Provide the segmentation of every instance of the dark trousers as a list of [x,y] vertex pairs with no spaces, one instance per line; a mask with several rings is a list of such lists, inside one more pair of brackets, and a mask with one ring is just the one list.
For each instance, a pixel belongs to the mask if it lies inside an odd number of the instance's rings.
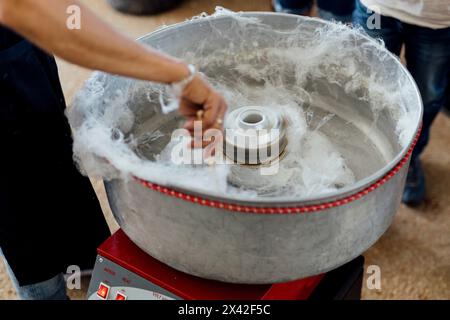
[[[73,162],[71,130],[64,114],[66,105],[59,80],[57,67],[54,59],[24,39],[12,43],[8,48],[7,43],[1,43],[0,60],[0,247],[20,285],[27,285],[45,281],[65,271],[68,265],[77,265],[81,268],[92,268],[96,255],[96,248],[109,236],[109,231],[96,196],[89,179],[79,173]],[[9,30],[0,27],[0,39],[13,39]]]
[[[349,15],[353,12],[354,8],[355,0],[318,0],[317,4],[320,9],[330,12],[335,15],[340,16],[344,16]],[[312,0],[277,0],[280,5],[285,8],[292,9],[300,9],[309,10],[312,8],[314,1]]]
[[384,41],[387,48],[394,54],[399,55],[402,47],[404,44],[407,64],[407,67],[417,84],[421,94],[424,106],[424,111],[422,132],[413,154],[413,160],[419,156],[426,146],[429,140],[430,128],[436,116],[444,105],[446,98],[446,90],[449,84],[450,66],[450,28],[438,29],[432,29],[409,24],[400,21],[394,18],[383,16],[380,17],[380,29],[368,29],[367,20],[374,14],[358,0],[354,14],[354,24],[358,25],[364,28],[369,35],[375,38],[380,38]]

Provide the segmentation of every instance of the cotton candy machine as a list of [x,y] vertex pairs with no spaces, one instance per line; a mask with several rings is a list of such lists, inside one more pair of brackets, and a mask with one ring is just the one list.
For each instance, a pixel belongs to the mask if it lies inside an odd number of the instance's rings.
[[421,100],[416,85],[407,71],[382,45],[347,27],[309,18],[275,13],[248,13],[236,14],[221,10],[213,16],[204,16],[151,33],[139,41],[193,63],[225,97],[231,107],[224,125],[237,129],[277,129],[278,135],[260,136],[264,143],[255,145],[270,148],[266,158],[255,157],[256,163],[249,163],[250,147],[224,139],[226,162],[212,165],[206,163],[192,164],[174,161],[177,142],[173,133],[184,121],[170,106],[175,103],[164,86],[98,73],[92,77],[78,95],[69,116],[74,131],[75,157],[86,174],[104,177],[110,206],[120,226],[132,241],[148,254],[174,268],[200,277],[228,282],[258,284],[288,281],[326,272],[352,260],[373,245],[386,230],[399,206],[411,151],[419,130],[422,112]]

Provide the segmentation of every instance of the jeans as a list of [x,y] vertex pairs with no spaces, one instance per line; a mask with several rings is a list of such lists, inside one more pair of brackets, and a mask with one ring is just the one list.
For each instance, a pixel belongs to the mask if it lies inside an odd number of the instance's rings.
[[[354,0],[318,0],[318,14],[322,19],[327,20],[333,20],[342,22],[347,23],[352,21],[352,14],[354,7]],[[296,14],[308,14],[313,6],[314,0],[274,0],[274,6],[277,11],[282,11],[291,13]]]
[[273,0],[273,5],[276,12],[284,12],[294,14],[305,15],[309,14],[310,11],[313,5],[313,0]]
[[[4,259],[5,264],[9,275],[18,294],[21,299],[26,300],[67,300],[66,285],[63,274],[59,274],[52,278],[46,281],[34,284],[24,286],[20,286],[13,272],[9,266],[7,261]],[[0,248],[0,259],[3,255]]]
[[325,20],[329,20],[329,21],[333,20],[345,23],[349,23],[352,22],[352,14],[354,10],[355,6],[355,0],[317,0],[318,12],[319,17]]
[[405,46],[405,56],[407,63],[407,67],[417,84],[421,94],[424,106],[423,126],[421,135],[412,156],[413,161],[422,153],[429,140],[430,128],[435,118],[445,103],[446,97],[446,89],[449,84],[450,66],[450,28],[438,29],[432,29],[409,24],[400,21],[394,18],[384,16],[380,16],[380,29],[369,29],[367,21],[374,14],[358,0],[355,9],[353,19],[354,24],[360,26],[371,36],[375,38],[381,38],[384,42],[388,50],[399,56],[403,45]]
[[336,21],[344,23],[351,23],[352,21],[352,14],[344,15],[338,15],[330,11],[329,11],[322,9],[319,6],[318,11],[318,16],[322,19],[329,21]]

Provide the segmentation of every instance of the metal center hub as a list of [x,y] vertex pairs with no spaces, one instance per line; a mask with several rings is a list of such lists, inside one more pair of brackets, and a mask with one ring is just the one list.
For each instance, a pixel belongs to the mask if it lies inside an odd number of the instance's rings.
[[225,154],[236,163],[253,165],[264,164],[268,163],[279,157],[286,147],[287,142],[286,137],[285,122],[281,115],[271,108],[256,106],[246,106],[234,110],[228,114],[224,124],[225,132]]

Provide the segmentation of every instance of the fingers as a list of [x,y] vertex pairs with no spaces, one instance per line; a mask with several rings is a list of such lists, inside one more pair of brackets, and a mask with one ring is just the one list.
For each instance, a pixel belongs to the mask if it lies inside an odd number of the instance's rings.
[[198,110],[201,109],[201,106],[193,103],[185,99],[181,99],[179,103],[179,110],[178,108],[179,113],[185,117],[191,117],[195,116]]
[[222,99],[219,95],[215,94],[212,94],[206,102],[204,106],[204,110],[203,123],[204,130],[206,130],[216,125],[221,107],[222,103]]
[[207,140],[203,139],[203,134],[202,137],[197,140],[197,139],[195,136],[190,143],[190,147],[193,148],[204,148],[211,144],[218,144],[218,141],[214,138]]
[[[214,155],[215,151],[215,148],[219,147],[222,142],[223,144],[223,120],[221,121],[216,121],[213,126],[205,130],[199,131],[191,131],[193,134],[193,139],[191,140],[190,147],[193,148],[201,148],[205,149],[208,146],[214,150],[210,155]],[[223,119],[227,110],[227,106],[224,101],[220,104],[220,108],[218,114],[218,119]],[[187,121],[193,123],[199,120],[195,117]],[[217,130],[214,132],[210,130]]]
[[[194,121],[202,121],[202,128],[204,131],[212,127],[216,121],[221,102],[219,97],[212,97],[203,105],[205,106],[195,104],[183,98],[180,102],[179,110],[180,114],[184,116],[187,120],[184,128],[190,131],[194,131]],[[199,111],[203,111],[200,115]]]
[[[215,129],[222,130],[224,118],[227,110],[227,106],[225,101],[222,96],[209,86],[210,85],[201,78],[198,78],[190,84],[184,92],[183,97],[180,102],[179,111],[186,119],[184,126],[185,129],[189,130],[194,137],[191,146],[197,148],[201,147],[204,148],[209,145],[214,143],[214,139],[209,141],[203,141],[204,133],[210,129]],[[197,125],[197,121],[201,121],[201,133],[194,132]]]
[[219,110],[217,119],[216,124],[217,127],[221,129],[223,128],[223,124],[228,107],[224,99],[222,97],[221,102],[220,108]]
[[180,106],[179,111],[187,120],[184,126],[184,128],[192,132],[194,131],[195,121],[202,121],[202,130],[205,131],[211,128],[221,129],[226,111],[227,111],[227,107],[226,103],[222,97],[217,94],[208,99],[203,108],[204,111],[199,119],[199,110],[202,110],[200,106],[192,103],[184,99],[180,102]]
[[183,99],[180,101],[179,112],[179,113],[185,117],[186,121],[184,125],[184,128],[188,130],[192,133],[194,129],[194,122],[199,120],[197,116],[198,111],[201,110],[199,105],[197,105],[187,100]]

